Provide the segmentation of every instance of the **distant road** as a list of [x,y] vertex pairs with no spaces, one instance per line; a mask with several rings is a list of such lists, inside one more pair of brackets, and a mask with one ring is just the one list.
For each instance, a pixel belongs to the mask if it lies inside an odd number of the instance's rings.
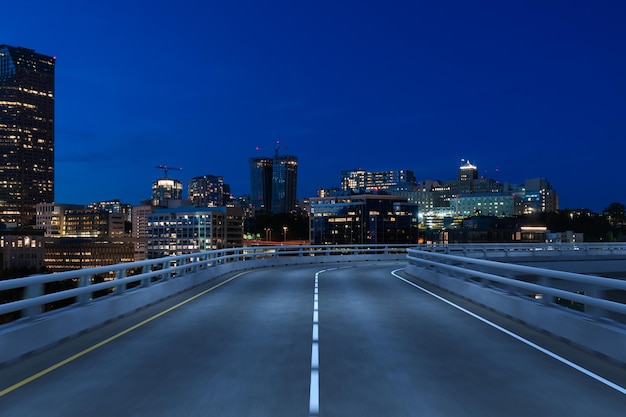
[[[616,386],[604,384],[398,278],[403,276],[402,263],[355,263],[327,266],[283,267],[233,274],[67,342],[45,352],[0,369],[0,416],[248,416],[252,417],[303,416],[424,416],[428,417],[487,416],[625,416],[626,395],[618,390],[626,385],[626,369],[581,352],[569,346],[455,299],[450,300],[574,362]],[[202,295],[185,303],[194,293]]]

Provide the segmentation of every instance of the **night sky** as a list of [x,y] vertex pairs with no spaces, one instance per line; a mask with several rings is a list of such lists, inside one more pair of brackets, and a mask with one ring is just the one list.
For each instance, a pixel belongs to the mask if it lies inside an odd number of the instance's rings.
[[463,157],[479,167],[480,174],[503,182],[522,183],[525,178],[546,177],[560,195],[560,208],[588,208],[599,212],[614,201],[626,203],[626,1],[389,1],[117,1],[4,1],[1,7],[0,43],[30,48],[56,58],[56,202],[79,203],[118,198],[132,205],[150,197],[152,181],[163,175],[157,164],[184,168],[169,175],[186,183],[192,177],[206,174],[221,175],[236,196],[249,193],[249,156],[272,156],[277,139],[281,143],[280,153],[299,157],[298,197],[314,196],[317,187],[339,187],[341,170],[357,168],[372,170],[412,169],[418,179],[454,179]]

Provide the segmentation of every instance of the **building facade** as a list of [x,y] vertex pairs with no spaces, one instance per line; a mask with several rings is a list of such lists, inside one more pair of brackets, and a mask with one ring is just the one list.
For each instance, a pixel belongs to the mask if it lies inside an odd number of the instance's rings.
[[187,207],[183,206],[175,209],[158,209],[148,215],[147,226],[147,258],[151,259],[155,258],[193,253],[218,249],[241,246],[243,239],[243,215],[241,209],[222,206],[218,207]]
[[188,200],[196,207],[215,207],[225,205],[226,196],[230,194],[229,192],[224,192],[230,187],[225,187],[222,176],[204,175],[203,176],[195,177],[190,180],[188,184]]
[[181,181],[174,179],[166,178],[162,178],[153,182],[152,187],[152,205],[155,207],[168,207],[168,202],[171,200],[181,200],[183,192],[183,185]]
[[250,174],[251,202],[254,207],[255,211],[262,212],[271,212],[272,180],[272,175],[273,159],[264,157],[249,158]]
[[[19,270],[28,271],[32,274],[41,272],[44,266],[44,232],[40,230],[11,228],[9,229],[0,229],[0,270],[4,276],[6,271],[10,273]],[[15,276],[6,276],[6,278],[12,278]]]
[[259,158],[249,158],[250,170],[251,201],[256,211],[275,214],[292,212],[297,206],[297,182],[298,160],[296,156],[290,155],[275,155],[274,158],[261,157]]
[[310,198],[310,244],[337,244],[418,243],[419,237],[417,204],[408,203],[406,197],[386,195],[362,194],[358,195]]
[[275,156],[272,169],[272,191],[271,212],[275,214],[292,212],[296,209],[297,203],[297,174],[298,162],[297,157],[291,155]]
[[401,169],[402,170],[393,170],[372,172],[360,169],[342,171],[341,187],[343,191],[349,191],[356,194],[380,191],[383,190],[391,190],[395,192],[399,190],[409,191],[416,186],[417,182],[413,171]]
[[[134,245],[130,238],[67,238],[47,238],[44,245],[45,251],[45,265],[48,270],[52,272],[59,272],[87,268],[92,268],[134,261],[133,250],[134,252]],[[108,277],[112,279],[115,277]]]
[[82,205],[53,203],[41,203],[36,205],[36,223],[35,227],[38,229],[43,229],[46,237],[60,237],[64,236],[65,230],[65,211],[72,210],[76,211],[85,209]]
[[55,58],[37,53],[33,50],[5,45],[0,45],[0,153],[2,157],[0,161],[0,222],[10,227],[35,226],[35,204],[54,201],[54,80]]

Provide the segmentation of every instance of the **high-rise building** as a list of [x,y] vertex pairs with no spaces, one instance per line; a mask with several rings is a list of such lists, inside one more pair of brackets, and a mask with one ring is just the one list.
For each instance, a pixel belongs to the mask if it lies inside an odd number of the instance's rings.
[[155,207],[168,207],[168,200],[182,200],[183,186],[181,181],[175,179],[165,178],[154,181],[152,187],[152,205]]
[[468,181],[478,179],[478,170],[476,166],[471,164],[469,160],[459,168],[458,173],[458,181]]
[[0,222],[12,227],[34,225],[36,211],[35,206],[39,203],[50,203],[54,201],[54,78],[55,58],[37,53],[33,50],[5,45],[0,45],[0,153],[2,157],[0,161]]
[[298,161],[296,156],[290,155],[275,156],[272,169],[272,190],[271,211],[273,214],[284,213],[288,213],[295,210],[297,201],[296,193],[297,191],[297,173]]
[[272,184],[272,175],[273,159],[264,157],[256,157],[249,160],[250,168],[251,204],[253,204],[255,211],[267,212],[271,212]]
[[250,172],[251,200],[256,211],[278,214],[291,212],[296,208],[297,198],[297,176],[298,160],[296,156],[290,155],[284,155],[280,156],[277,154],[272,158],[262,157],[250,158]]
[[188,198],[195,207],[215,207],[225,205],[225,188],[229,188],[223,183],[223,177],[211,175],[204,175],[199,177],[195,177],[190,180],[188,184]]

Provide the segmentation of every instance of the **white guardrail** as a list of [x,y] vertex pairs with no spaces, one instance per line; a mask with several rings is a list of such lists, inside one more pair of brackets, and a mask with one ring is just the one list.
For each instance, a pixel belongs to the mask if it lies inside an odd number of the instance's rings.
[[512,263],[516,260],[550,256],[563,258],[563,262],[572,265],[579,261],[600,262],[618,260],[622,273],[626,276],[626,244],[595,244],[536,245],[516,244],[481,244],[422,246],[408,250],[408,273],[434,285],[530,325],[571,341],[578,345],[626,363],[626,280],[542,268]]
[[[340,261],[347,257],[367,257],[394,256],[404,259],[409,245],[352,245],[350,246],[262,246],[227,249],[134,262],[94,268],[69,271],[52,274],[46,274],[0,281],[0,326],[14,320],[25,319],[33,320],[51,311],[61,308],[88,304],[103,298],[124,294],[153,286],[203,271],[207,272],[220,266],[229,265],[225,272],[261,267],[268,263],[262,260],[274,260],[273,264],[287,264],[299,257],[301,262],[313,263],[327,260]],[[201,283],[204,279],[196,279],[192,284]],[[210,280],[215,274],[203,274]]]
[[45,349],[50,346],[177,294],[228,273],[275,266],[358,261],[406,260],[408,245],[352,245],[348,246],[265,246],[227,249],[120,264],[110,266],[19,278],[0,281],[0,359],[0,365],[18,360],[25,355]]
[[479,244],[473,243],[468,244],[428,245],[422,245],[419,247],[431,252],[442,253],[472,257],[529,257],[566,256],[621,255],[626,256],[626,243],[569,243],[537,244],[515,243],[511,244],[495,243],[491,243]]

